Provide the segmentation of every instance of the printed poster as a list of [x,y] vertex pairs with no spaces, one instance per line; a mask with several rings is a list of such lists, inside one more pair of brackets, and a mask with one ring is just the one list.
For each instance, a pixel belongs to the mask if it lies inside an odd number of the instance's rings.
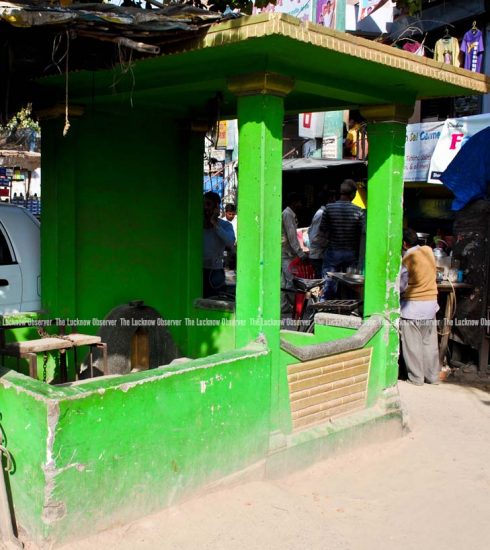
[[269,4],[263,8],[256,8],[254,5],[253,14],[269,12],[285,13],[305,21],[312,21],[313,0],[277,0],[276,4]]
[[318,0],[316,13],[315,22],[328,28],[335,29],[336,27],[336,0]]
[[426,123],[408,124],[406,130],[405,156],[404,177],[404,181],[409,182],[426,182],[428,178],[430,164],[433,153],[440,136],[444,122],[442,121],[435,121]]
[[428,182],[431,183],[441,183],[439,177],[444,171],[460,150],[462,145],[471,137],[477,133],[490,125],[490,114],[483,114],[481,115],[471,116],[454,119],[448,119],[444,122],[439,139],[434,150],[430,164]]
[[311,139],[323,137],[323,128],[324,120],[323,113],[300,113],[298,122],[299,124],[298,133],[299,137]]
[[386,3],[386,0],[360,0],[359,5],[359,10],[358,21],[360,21],[366,17],[368,17],[374,11],[379,7],[385,3]]

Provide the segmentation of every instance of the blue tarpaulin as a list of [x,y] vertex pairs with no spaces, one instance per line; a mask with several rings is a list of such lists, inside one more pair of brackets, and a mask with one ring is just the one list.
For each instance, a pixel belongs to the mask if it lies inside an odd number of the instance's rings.
[[478,199],[490,199],[488,187],[490,182],[490,126],[473,135],[464,145],[440,177],[443,184],[451,190],[455,196],[452,206],[452,210],[458,211],[471,202]]
[[222,200],[223,199],[224,189],[224,178],[221,176],[204,176],[204,183],[203,188],[204,192],[212,191],[218,194]]

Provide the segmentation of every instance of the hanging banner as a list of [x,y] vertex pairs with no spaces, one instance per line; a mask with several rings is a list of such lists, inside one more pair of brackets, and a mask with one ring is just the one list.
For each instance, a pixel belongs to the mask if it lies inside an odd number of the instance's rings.
[[227,140],[228,134],[227,127],[228,121],[224,120],[225,121],[219,121],[218,130],[218,134],[217,139],[216,148],[222,149],[223,148],[227,148]]
[[316,9],[316,13],[315,22],[328,28],[335,29],[336,27],[336,0],[318,0]]
[[441,183],[439,177],[460,150],[462,145],[471,137],[486,127],[490,126],[490,114],[484,114],[480,115],[463,117],[456,119],[447,119],[444,123],[439,139],[434,150],[430,164],[428,182],[431,183]]
[[432,156],[441,133],[444,122],[442,121],[413,124],[407,125],[406,132],[405,154],[404,177],[404,182],[426,182],[428,178],[430,164]]
[[322,150],[322,158],[329,159],[342,159],[343,131],[343,111],[333,111],[324,113],[323,139]]
[[323,137],[323,113],[301,113],[299,116],[299,121],[298,135],[303,138],[313,139]]
[[359,5],[359,9],[358,22],[367,17],[372,14],[377,8],[386,3],[386,0],[360,0]]
[[263,8],[256,8],[254,5],[253,14],[269,12],[281,13],[285,13],[303,20],[306,21],[312,21],[313,9],[313,0],[277,0],[276,4],[269,4]]

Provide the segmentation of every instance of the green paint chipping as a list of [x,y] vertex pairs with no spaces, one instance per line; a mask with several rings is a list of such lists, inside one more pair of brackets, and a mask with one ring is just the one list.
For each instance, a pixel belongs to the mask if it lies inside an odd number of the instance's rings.
[[[142,516],[173,502],[208,482],[273,455],[280,462],[279,449],[307,444],[309,433],[292,437],[286,366],[294,359],[280,350],[279,309],[282,124],[284,113],[337,110],[365,105],[412,104],[417,96],[435,97],[484,93],[488,88],[487,77],[441,66],[377,44],[302,23],[286,16],[269,15],[242,19],[213,27],[190,50],[136,62],[129,76],[118,70],[70,74],[70,103],[83,105],[83,117],[72,117],[69,135],[62,137],[63,120],[42,122],[43,174],[42,273],[43,307],[49,316],[101,320],[115,307],[138,299],[158,310],[165,319],[183,321],[169,331],[188,362],[120,377],[98,379],[65,387],[52,387],[11,371],[0,377],[0,420],[17,467],[10,480],[18,519],[36,541],[57,543]],[[209,100],[221,97],[220,117],[239,117],[240,140],[240,209],[236,314],[195,309],[194,302],[201,292],[203,135],[189,130],[210,122]],[[365,308],[366,316],[381,313],[394,323],[399,313],[396,286],[400,260],[404,126],[388,123],[371,126]],[[399,414],[396,399],[388,415],[380,402],[396,378],[397,334],[389,323],[369,342],[373,349],[366,416],[349,416],[336,432],[315,429],[313,448],[339,445],[344,430],[362,432],[354,427]],[[293,90],[284,98],[263,93],[234,97],[227,84],[230,77],[263,71],[277,73],[294,81]],[[329,341],[351,335],[352,330],[317,326],[314,335],[284,335],[299,345]],[[43,79],[44,101],[50,105],[65,98],[65,78]],[[237,325],[223,323],[213,326],[186,325],[185,319],[236,319]],[[97,332],[94,325],[85,332]]]
[[399,341],[396,325],[399,317],[399,274],[401,261],[403,176],[405,125],[394,122],[369,125],[368,131],[371,141],[377,145],[370,153],[368,172],[369,190],[367,222],[365,280],[365,293],[364,314],[368,317],[374,314],[382,314],[385,320],[374,356],[372,377],[370,381],[368,402],[372,404],[383,388],[397,384]]
[[[46,460],[46,443],[48,436],[47,411],[47,404],[43,396],[32,393],[28,388],[44,385],[16,373],[0,369],[0,428],[4,435],[4,444],[13,457],[14,469],[12,473],[5,474],[7,482],[10,486],[17,520],[34,539],[41,539],[43,535],[43,527],[41,521],[43,510],[45,491],[45,475],[44,468]],[[17,384],[26,382],[26,391]]]
[[[29,532],[48,540],[63,540],[79,536],[95,529],[102,529],[116,522],[128,521],[174,502],[196,487],[254,463],[265,455],[268,446],[270,399],[270,356],[264,348],[256,346],[247,350],[234,351],[181,365],[69,387],[50,388],[17,374],[10,373],[0,386],[4,408],[3,417],[9,424],[9,447],[21,466],[12,477],[13,488],[31,485],[32,490],[23,495],[15,493],[22,510],[21,523],[28,526]],[[12,409],[17,402],[23,405],[23,413],[12,418]]]

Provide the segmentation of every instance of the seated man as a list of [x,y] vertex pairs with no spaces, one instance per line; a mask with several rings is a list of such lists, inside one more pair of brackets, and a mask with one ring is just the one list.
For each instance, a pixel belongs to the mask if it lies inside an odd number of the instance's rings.
[[235,243],[235,235],[232,224],[225,220],[219,218],[221,199],[217,193],[211,191],[204,194],[204,220],[203,239],[203,297],[205,298],[217,294],[225,288],[225,275],[223,265],[223,259],[225,247],[233,247]]

